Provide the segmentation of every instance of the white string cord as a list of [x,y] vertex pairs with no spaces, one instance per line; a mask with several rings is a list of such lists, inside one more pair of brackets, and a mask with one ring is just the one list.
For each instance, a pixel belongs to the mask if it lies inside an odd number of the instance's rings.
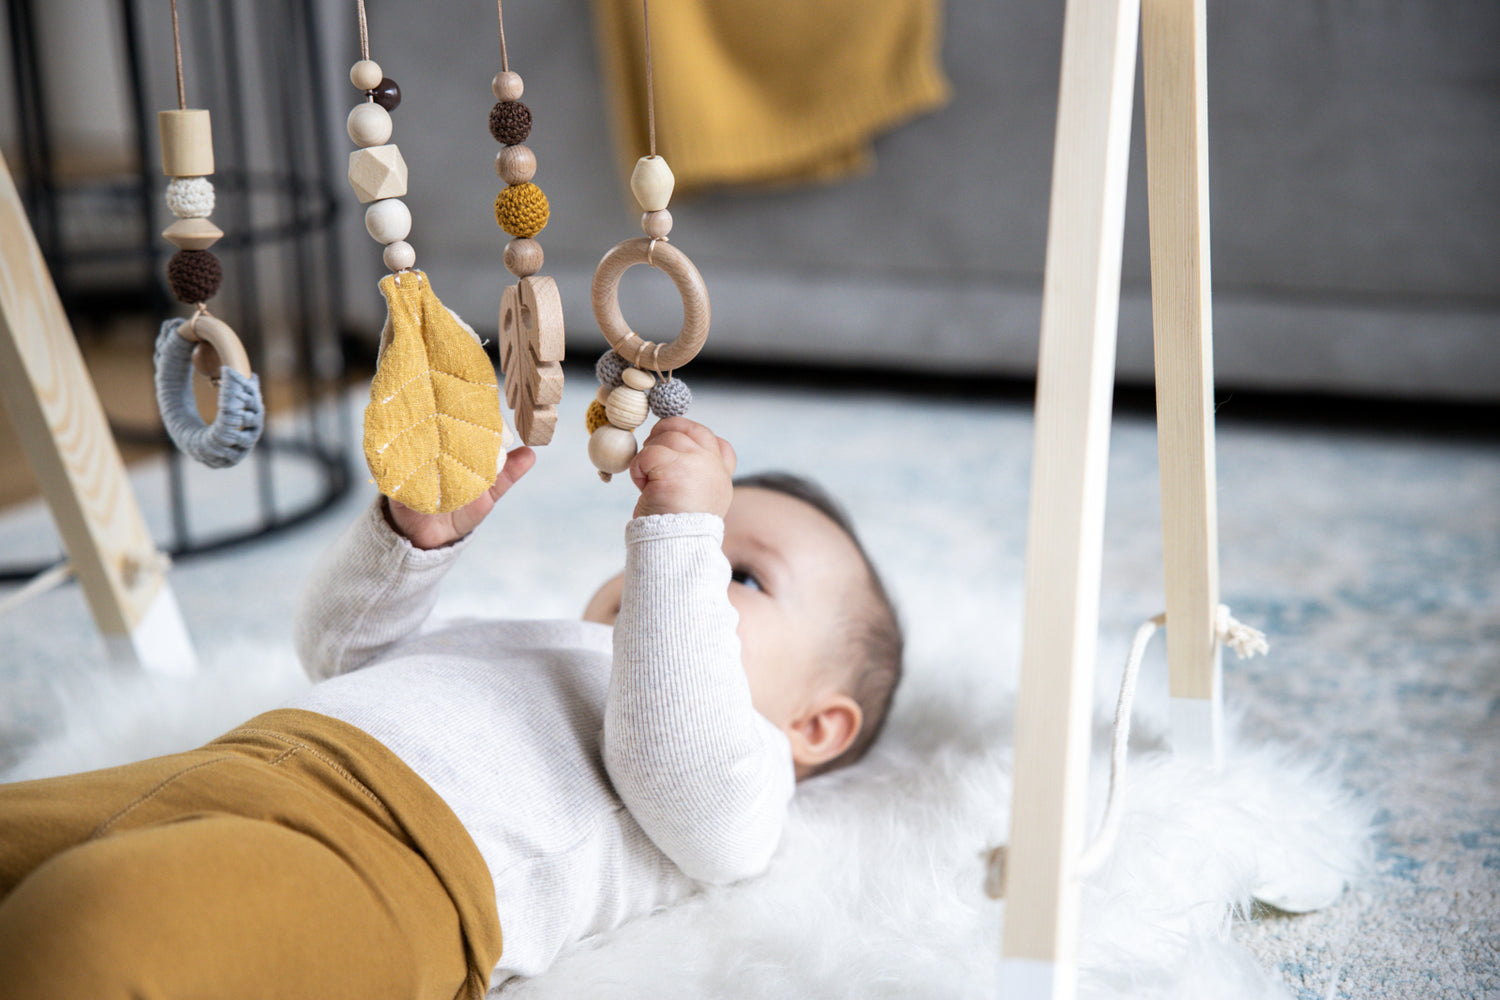
[[64,560],[34,577],[17,590],[0,601],[0,615],[7,613],[31,599],[66,582],[74,573],[69,561]]

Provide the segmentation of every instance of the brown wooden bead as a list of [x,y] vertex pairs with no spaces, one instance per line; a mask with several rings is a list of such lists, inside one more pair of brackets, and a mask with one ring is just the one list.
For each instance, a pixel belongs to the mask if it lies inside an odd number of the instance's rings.
[[531,181],[535,174],[536,162],[534,153],[525,144],[515,144],[502,147],[496,154],[496,173],[506,185],[516,185]]
[[641,220],[642,229],[648,237],[655,239],[662,239],[667,237],[671,230],[673,221],[671,214],[668,210],[662,209],[643,213]]
[[368,92],[375,103],[384,108],[388,112],[393,111],[401,104],[401,92],[399,87],[394,81],[387,77],[381,79],[380,83]]
[[519,278],[529,277],[541,269],[544,259],[544,252],[539,242],[529,238],[516,238],[509,241],[505,247],[503,259],[505,265],[510,272]]
[[530,134],[532,120],[530,110],[519,101],[500,101],[493,106],[489,119],[490,132],[497,141],[505,145],[523,144]]
[[509,71],[503,71],[496,74],[492,81],[492,92],[497,101],[516,101],[522,96],[524,88],[523,80],[519,74]]

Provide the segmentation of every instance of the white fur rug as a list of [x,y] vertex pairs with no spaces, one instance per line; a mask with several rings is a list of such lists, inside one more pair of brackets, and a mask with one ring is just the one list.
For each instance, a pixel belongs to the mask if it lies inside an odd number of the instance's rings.
[[[580,946],[545,976],[507,989],[515,998],[995,997],[1003,905],[984,896],[984,854],[1007,838],[1010,786],[1010,709],[1018,628],[1030,422],[1023,408],[982,408],[859,397],[832,400],[714,387],[701,389],[697,415],[738,444],[742,470],[781,466],[816,472],[850,506],[905,612],[912,646],[908,674],[887,734],[870,758],[852,770],[803,785],[785,841],[769,874],[756,882],[712,891]],[[1249,888],[1270,871],[1356,876],[1365,864],[1367,807],[1347,794],[1319,748],[1291,751],[1232,734],[1225,769],[1212,774],[1152,749],[1163,711],[1160,649],[1147,659],[1125,824],[1111,862],[1084,885],[1080,985],[1089,997],[1261,998],[1290,996],[1283,976],[1236,941],[1229,925],[1249,915]],[[19,691],[47,690],[9,718],[32,711],[50,736],[30,745],[9,779],[76,770],[193,746],[289,696],[303,684],[284,631],[302,568],[366,500],[362,494],[317,526],[237,552],[188,562],[174,572],[175,587],[206,661],[200,677],[187,681],[121,676],[101,666],[77,592],[51,593],[0,626],[10,665],[4,679]],[[447,584],[440,613],[545,616],[576,613],[593,586],[619,563],[619,528],[630,503],[624,483],[602,488],[583,459],[581,421],[566,416],[556,442]],[[1098,701],[1108,705],[1133,624],[1159,606],[1159,551],[1150,427],[1136,422],[1117,432]],[[0,543],[38,532],[26,513],[0,519]],[[589,390],[571,377],[566,413],[581,412]],[[1101,805],[1106,770],[1102,754],[1094,766],[1094,807]]]

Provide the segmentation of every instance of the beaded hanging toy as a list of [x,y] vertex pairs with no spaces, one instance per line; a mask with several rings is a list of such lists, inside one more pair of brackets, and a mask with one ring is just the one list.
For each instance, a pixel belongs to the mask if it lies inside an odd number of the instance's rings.
[[532,118],[529,108],[519,100],[525,88],[521,76],[509,69],[501,0],[496,0],[502,67],[491,83],[496,103],[489,114],[489,130],[501,147],[495,158],[496,173],[506,185],[494,203],[496,222],[511,238],[504,250],[504,264],[520,281],[504,290],[499,316],[499,352],[507,405],[513,409],[517,434],[524,444],[535,446],[549,444],[554,432],[563,385],[562,367],[565,345],[561,300],[553,278],[538,274],[545,256],[535,237],[547,224],[550,209],[544,192],[532,182],[536,167],[535,153],[524,144],[530,133]]
[[[623,241],[607,252],[596,269],[592,285],[592,302],[596,320],[611,347],[595,365],[600,388],[586,415],[589,457],[605,482],[627,469],[639,449],[633,432],[651,412],[660,418],[685,414],[691,403],[691,391],[672,374],[696,356],[707,337],[710,318],[709,298],[703,279],[687,256],[667,241],[673,220],[667,208],[675,180],[665,160],[656,154],[652,70],[648,0],[642,0],[646,63],[646,97],[650,153],[638,161],[632,174],[630,187],[642,210],[641,224],[646,236]],[[684,303],[684,321],[678,337],[667,345],[642,339],[625,321],[618,302],[619,281],[627,269],[643,262],[670,275]]]
[[415,268],[415,251],[407,240],[412,225],[411,214],[401,198],[407,191],[407,169],[398,147],[389,141],[394,130],[390,113],[401,101],[400,89],[369,56],[368,26],[363,0],[357,0],[362,58],[351,67],[350,81],[365,97],[348,115],[347,132],[358,148],[350,154],[348,178],[361,203],[366,203],[365,228],[384,247],[383,262],[392,273],[378,283],[389,307],[364,422],[364,454],[379,491],[422,513],[445,513],[465,506],[493,485],[507,434],[501,415],[494,369],[473,330],[437,299],[427,275]]
[[[172,178],[166,189],[166,203],[176,219],[161,235],[178,249],[166,265],[169,288],[178,300],[195,308],[191,317],[170,319],[162,325],[154,349],[154,381],[159,408],[168,434],[181,451],[210,467],[228,467],[240,461],[259,438],[264,425],[264,405],[257,376],[252,373],[246,351],[233,329],[208,311],[207,301],[215,296],[222,282],[222,265],[209,249],[224,235],[209,218],[216,202],[210,177],[214,170],[209,110],[187,108],[176,0],[171,3],[178,109],[158,112],[163,173]],[[194,368],[212,380],[219,394],[215,422],[206,425],[198,415],[191,379]]]

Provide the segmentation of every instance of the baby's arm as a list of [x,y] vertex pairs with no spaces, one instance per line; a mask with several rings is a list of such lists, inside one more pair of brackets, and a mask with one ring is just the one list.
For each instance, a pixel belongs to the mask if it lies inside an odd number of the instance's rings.
[[382,498],[373,503],[321,558],[310,577],[297,612],[294,628],[295,645],[307,674],[318,680],[365,666],[398,641],[416,632],[428,617],[437,598],[437,586],[464,546],[463,542],[499,499],[534,464],[535,454],[528,447],[510,452],[491,489],[465,508],[450,514],[424,515]]
[[604,759],[617,792],[653,842],[691,878],[715,884],[733,881],[763,872],[778,842],[794,786],[794,775],[787,738],[754,709],[740,656],[736,613],[728,599],[730,568],[722,552],[723,522],[732,494],[733,450],[700,425],[678,418],[658,423],[630,472],[643,493],[627,530],[627,562],[622,607],[615,626],[614,663],[604,725]]

